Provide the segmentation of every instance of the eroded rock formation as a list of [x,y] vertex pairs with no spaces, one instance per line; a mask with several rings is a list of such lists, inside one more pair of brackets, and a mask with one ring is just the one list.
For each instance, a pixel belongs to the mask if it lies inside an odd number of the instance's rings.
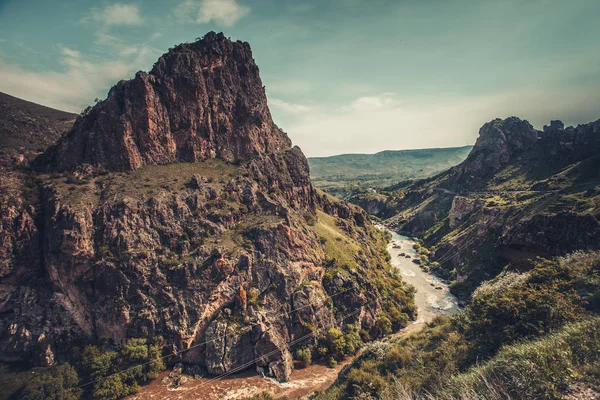
[[[272,121],[261,81],[248,44],[230,41],[221,34],[210,33],[198,42],[177,46],[159,59],[150,73],[138,73],[133,80],[116,84],[107,98],[82,114],[72,129],[33,163],[38,173],[27,172],[31,190],[24,190],[18,180],[1,196],[0,233],[0,356],[4,361],[30,359],[46,365],[68,357],[73,345],[91,343],[119,346],[129,338],[162,336],[168,345],[164,353],[176,353],[174,360],[203,365],[213,374],[227,372],[253,361],[266,373],[286,381],[292,370],[292,352],[287,343],[311,333],[355,323],[368,332],[385,303],[377,285],[392,277],[384,256],[385,241],[362,210],[317,192],[310,183],[308,163],[302,153]],[[351,268],[330,255],[332,245],[345,247]],[[396,304],[399,311],[414,317],[411,295],[407,289],[404,302]],[[319,232],[336,233],[341,243],[320,236]],[[317,335],[308,338],[301,345],[315,345]],[[348,310],[357,313],[346,319]]]

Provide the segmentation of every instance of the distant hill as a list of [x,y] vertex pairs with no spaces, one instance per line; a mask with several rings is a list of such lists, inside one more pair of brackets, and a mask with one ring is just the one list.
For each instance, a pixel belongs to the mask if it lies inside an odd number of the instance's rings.
[[342,192],[356,186],[367,187],[383,187],[404,180],[423,178],[429,177],[448,169],[465,160],[473,146],[462,146],[464,147],[410,150],[384,151],[374,154],[346,154],[328,157],[314,157],[308,159],[311,170],[311,177],[315,185],[323,189],[344,197]]
[[50,144],[54,143],[59,136],[71,128],[78,114],[70,113],[54,109],[20,99],[0,92],[0,152],[6,153],[15,152],[28,156],[44,151]]

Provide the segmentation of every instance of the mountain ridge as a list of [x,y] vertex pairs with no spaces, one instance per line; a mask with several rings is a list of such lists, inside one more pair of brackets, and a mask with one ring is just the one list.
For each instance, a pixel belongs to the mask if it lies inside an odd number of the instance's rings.
[[[385,334],[379,326],[398,330],[416,316],[412,290],[394,275],[385,253],[386,235],[373,226],[364,211],[313,188],[305,156],[271,120],[259,74],[247,44],[231,41],[221,34],[211,33],[197,42],[178,46],[161,58],[152,71],[166,71],[158,78],[139,72],[133,80],[116,84],[107,98],[81,114],[72,129],[33,161],[33,167],[1,167],[0,193],[0,359],[5,362],[26,361],[41,367],[72,360],[74,348],[86,348],[103,358],[141,339],[175,362],[197,365],[216,375],[244,366],[248,360],[258,359],[256,369],[279,380],[288,380],[293,368],[293,350],[286,344],[308,334],[335,328],[359,341]],[[302,344],[311,351],[324,340],[316,335]],[[96,372],[89,380],[119,371],[112,369]],[[167,121],[164,133],[152,121],[157,120]],[[106,390],[100,379],[91,392]],[[132,384],[128,377],[119,377],[124,388]],[[347,307],[358,311],[347,319]],[[195,105],[206,104],[200,116]],[[339,349],[326,355],[340,357]]]
[[[443,277],[454,282],[454,291],[465,298],[482,280],[491,279],[507,264],[517,268],[527,268],[536,256],[559,256],[578,250],[594,250],[600,242],[600,204],[598,196],[600,183],[598,150],[600,151],[600,120],[567,128],[559,121],[553,121],[541,131],[536,130],[526,121],[513,116],[504,120],[496,119],[482,126],[478,141],[464,162],[433,177],[419,180],[402,182],[388,187],[383,194],[359,194],[349,200],[372,211],[406,234],[422,237],[427,247],[434,247],[430,261],[441,261],[434,269]],[[487,265],[484,269],[476,266],[482,263]],[[578,224],[588,227],[580,231]]]

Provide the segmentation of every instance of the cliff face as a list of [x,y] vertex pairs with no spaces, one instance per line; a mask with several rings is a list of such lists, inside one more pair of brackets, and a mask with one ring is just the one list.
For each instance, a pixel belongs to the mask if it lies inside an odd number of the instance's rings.
[[267,106],[266,96],[249,44],[240,42],[233,42],[225,38],[223,34],[208,33],[202,41],[177,46],[159,59],[150,73],[139,72],[132,81],[121,81],[109,91],[108,98],[87,111],[76,122],[72,131],[58,142],[37,164],[41,169],[70,170],[84,163],[114,171],[133,170],[148,164],[166,164],[176,162],[193,162],[217,157],[229,162],[253,159],[291,147],[291,141],[273,122]]
[[[371,225],[364,211],[316,191],[310,183],[308,164],[303,154],[271,120],[262,86],[248,44],[228,40],[221,34],[209,34],[197,43],[180,45],[162,57],[149,74],[138,73],[132,81],[118,83],[105,99],[79,117],[72,130],[34,162],[36,173],[29,171],[27,181],[16,182],[2,199],[0,271],[0,352],[2,360],[31,360],[44,366],[66,358],[74,345],[92,343],[119,346],[131,337],[163,337],[168,345],[164,353],[180,352],[179,360],[203,364],[214,374],[226,372],[264,354],[278,350],[256,364],[268,374],[285,381],[292,371],[292,352],[287,343],[315,331],[302,345],[315,346],[320,330],[357,324],[368,333],[384,307],[393,306],[407,318],[415,317],[411,292],[393,277],[384,256],[385,238]],[[390,303],[382,293],[396,287],[395,303]],[[348,310],[357,312],[347,319]]]
[[515,156],[532,147],[537,142],[538,136],[538,132],[528,122],[515,117],[511,117],[504,120],[500,119],[496,119],[483,125],[479,132],[479,136],[473,148],[469,154],[466,160],[457,167],[458,173],[467,181],[476,178],[480,178],[494,172],[507,165]]

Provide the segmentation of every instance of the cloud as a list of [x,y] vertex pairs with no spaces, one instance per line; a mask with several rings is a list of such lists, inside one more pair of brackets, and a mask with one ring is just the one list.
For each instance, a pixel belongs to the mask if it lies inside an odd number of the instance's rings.
[[396,97],[389,94],[361,97],[340,108],[330,109],[313,107],[311,112],[290,124],[281,126],[289,135],[295,144],[299,145],[308,156],[325,156],[348,153],[373,153],[384,150],[461,146],[474,143],[483,124],[495,118],[505,118],[514,115],[527,120],[539,129],[551,119],[561,119],[566,125],[589,122],[599,118],[597,106],[600,102],[600,93],[593,87],[574,86],[567,88],[548,88],[541,90],[527,87],[485,95],[463,96],[440,95],[430,96]]
[[349,106],[349,110],[361,113],[379,111],[387,109],[391,109],[395,107],[399,104],[394,98],[392,93],[383,93],[378,95],[372,96],[368,96],[360,97],[354,100]]
[[135,72],[141,68],[147,68],[157,57],[156,49],[143,45],[135,52],[115,59],[103,59],[99,61],[82,55],[79,51],[64,47],[60,49],[59,61],[64,67],[64,71],[36,71],[21,66],[9,64],[0,58],[0,91],[31,101],[66,111],[77,112],[91,104],[94,98],[105,98],[108,89],[120,80],[132,77]]
[[100,22],[107,26],[114,25],[139,25],[143,24],[144,20],[140,13],[138,5],[132,4],[115,3],[107,6],[103,9],[94,8],[91,12],[91,15],[85,18],[84,21],[91,19],[95,21]]
[[81,53],[79,51],[73,50],[69,48],[64,47],[61,49],[61,53],[67,57],[75,58],[79,58],[81,57]]
[[[181,21],[186,22],[206,23],[213,22],[218,26],[227,27],[231,27],[239,20],[244,17],[250,12],[250,8],[242,5],[235,0],[202,0],[198,1],[192,0],[185,0],[175,9],[174,13]],[[195,19],[191,18],[195,15]]]
[[295,114],[304,113],[311,111],[310,107],[300,104],[296,104],[287,102],[283,100],[276,98],[270,98],[268,101],[269,105],[278,108],[287,112]]

